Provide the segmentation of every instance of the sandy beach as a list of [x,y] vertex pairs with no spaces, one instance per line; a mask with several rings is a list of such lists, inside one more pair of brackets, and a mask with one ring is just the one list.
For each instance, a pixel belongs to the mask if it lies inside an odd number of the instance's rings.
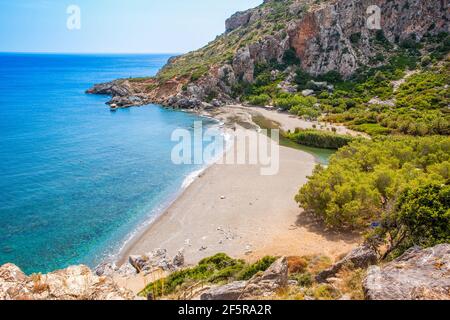
[[[194,264],[203,258],[222,252],[234,257],[252,261],[266,255],[305,255],[322,254],[334,258],[349,251],[359,243],[359,235],[337,234],[327,230],[315,222],[299,208],[294,198],[300,187],[304,184],[316,165],[314,156],[302,151],[280,146],[280,168],[278,174],[271,176],[260,175],[260,165],[236,165],[214,164],[205,170],[147,230],[131,242],[121,254],[121,263],[131,254],[144,254],[158,248],[165,248],[170,255],[175,255],[179,249],[184,249],[187,264]],[[295,118],[268,110],[262,111],[256,108],[246,109],[238,107],[227,107],[212,116],[225,122],[227,127],[252,127],[251,115],[260,114],[279,123],[284,129],[293,126],[298,127]]]

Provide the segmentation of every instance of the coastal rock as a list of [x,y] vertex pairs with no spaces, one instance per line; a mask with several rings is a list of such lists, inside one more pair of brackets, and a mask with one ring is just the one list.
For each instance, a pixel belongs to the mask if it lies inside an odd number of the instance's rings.
[[132,292],[117,285],[111,277],[100,277],[96,275],[86,266],[73,266],[66,269],[57,271],[44,275],[38,274],[27,276],[16,266],[11,264],[7,264],[0,267],[0,300],[133,300],[138,299]]
[[129,264],[135,269],[134,271],[138,273],[148,274],[153,272],[158,269],[161,269],[165,271],[175,271],[184,266],[184,251],[180,250],[175,257],[171,260],[168,256],[166,249],[158,249],[145,255],[137,256],[129,256]]
[[355,269],[363,268],[363,269],[367,268],[371,265],[376,264],[378,260],[378,256],[375,250],[369,246],[362,246],[357,248],[352,251],[341,260],[336,263],[328,269],[323,271],[316,276],[316,280],[319,282],[327,282],[328,279],[334,277],[338,273],[344,268]]
[[[299,68],[311,75],[316,76],[328,74],[348,79],[360,68],[373,67],[374,58],[385,57],[377,66],[389,61],[391,47],[395,49],[402,41],[419,41],[427,34],[436,35],[442,32],[448,32],[449,13],[445,1],[425,0],[377,0],[375,4],[380,8],[382,17],[381,29],[367,28],[368,8],[374,4],[372,0],[323,1],[319,3],[309,0],[279,1],[266,0],[263,4],[253,9],[236,13],[226,21],[226,33],[219,37],[203,48],[185,55],[171,58],[166,66],[155,77],[134,80],[124,79],[94,86],[88,93],[107,94],[116,99],[113,103],[119,108],[154,103],[181,109],[200,109],[235,103],[240,99],[242,88],[247,83],[253,84],[255,80],[255,70],[259,70],[261,66],[270,66],[273,71],[286,65],[286,56],[294,69],[283,72],[288,75],[279,88],[284,92],[294,93],[295,86],[291,85],[295,77],[295,69]],[[315,91],[323,90],[334,91],[333,85],[313,81],[308,84]],[[187,70],[201,70],[198,76]],[[242,38],[246,41],[237,42],[235,38]],[[209,102],[212,96],[218,101]],[[303,92],[309,96],[313,93]]]
[[373,105],[382,105],[386,106],[393,107],[396,105],[396,101],[392,100],[382,100],[377,97],[373,98],[368,102],[368,104]]
[[201,300],[244,300],[251,299],[256,297],[261,298],[267,298],[274,295],[276,291],[287,286],[288,284],[288,267],[287,258],[283,257],[274,262],[265,272],[256,275],[248,281],[241,281],[233,282],[229,284],[211,289],[201,295]]
[[371,300],[450,300],[450,244],[443,244],[433,248],[423,249],[416,247],[412,248],[399,258],[383,266],[374,266],[369,268],[367,276],[363,283],[366,299]]
[[92,88],[86,91],[86,93],[91,94],[101,94],[113,96],[124,97],[129,96],[133,92],[129,86],[125,85],[122,81],[117,80],[110,82],[101,84],[97,84]]
[[283,92],[288,93],[296,93],[297,91],[297,86],[292,84],[292,83],[286,81],[282,81],[284,82],[279,83],[277,87]]

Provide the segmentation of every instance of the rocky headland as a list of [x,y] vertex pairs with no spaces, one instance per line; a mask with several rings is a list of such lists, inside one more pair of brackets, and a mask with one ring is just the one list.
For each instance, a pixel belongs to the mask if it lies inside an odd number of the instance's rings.
[[[106,83],[96,85],[86,93],[111,95],[112,99],[108,103],[113,109],[154,103],[166,106],[185,109],[208,109],[239,102],[242,88],[256,81],[255,75],[261,65],[278,65],[272,69],[272,76],[277,77],[282,72],[285,76],[279,87],[288,92],[296,92],[296,86],[292,83],[296,73],[290,65],[293,61],[309,74],[316,76],[336,72],[345,78],[349,78],[363,68],[380,66],[387,62],[389,56],[402,41],[419,41],[426,35],[435,35],[441,32],[448,32],[449,15],[445,1],[425,0],[334,0],[324,1],[302,0],[266,0],[263,4],[253,9],[236,13],[226,21],[226,31],[203,48],[183,55],[171,58],[165,67],[154,77],[134,79],[121,79]],[[369,26],[372,15],[377,14],[374,5],[380,9],[380,29]]]

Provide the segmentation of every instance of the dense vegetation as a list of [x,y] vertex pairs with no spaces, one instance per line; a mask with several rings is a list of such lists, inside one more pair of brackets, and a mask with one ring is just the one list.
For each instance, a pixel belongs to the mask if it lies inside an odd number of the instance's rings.
[[233,280],[248,280],[260,271],[265,271],[276,259],[272,257],[265,257],[253,264],[247,264],[242,260],[233,259],[225,254],[221,253],[212,257],[201,260],[197,266],[172,273],[168,277],[156,281],[148,285],[140,294],[147,297],[150,293],[155,298],[176,293],[178,290],[182,290],[199,283],[214,283],[216,284]]
[[341,149],[333,156],[327,169],[318,167],[306,185],[302,187],[296,199],[305,209],[309,210],[325,221],[329,227],[367,228],[371,223],[380,221],[382,215],[391,209],[401,194],[407,187],[420,186],[430,182],[445,184],[449,182],[450,164],[450,138],[435,136],[433,137],[413,138],[409,137],[379,138],[372,141],[356,141]]
[[450,138],[441,136],[417,137],[381,137],[373,140],[355,141],[348,146],[341,149],[331,158],[329,168],[317,167],[309,182],[303,186],[296,197],[296,201],[304,208],[322,220],[330,227],[368,230],[371,226],[377,228],[374,234],[378,240],[390,239],[392,248],[397,247],[401,244],[406,248],[412,244],[431,245],[450,240],[449,218],[450,212],[448,197],[450,178]]
[[349,144],[354,138],[348,135],[341,135],[331,132],[316,130],[302,130],[298,129],[293,133],[287,133],[286,136],[290,139],[294,141],[299,144],[308,146],[329,149],[338,149]]
[[[420,43],[406,42],[399,45],[392,55],[380,57],[372,62],[373,66],[368,66],[360,69],[352,79],[343,80],[336,71],[320,76],[314,77],[302,71],[295,62],[289,60],[282,64],[274,62],[256,67],[256,82],[251,85],[241,84],[237,91],[248,103],[258,105],[272,105],[309,120],[322,120],[344,124],[353,129],[367,133],[373,136],[393,134],[404,134],[416,136],[435,135],[450,135],[450,129],[450,80],[448,76],[450,72],[450,62],[444,60],[450,49],[450,37],[446,32],[436,36],[425,37]],[[309,89],[314,90],[314,95],[305,97],[300,93],[290,93],[282,92],[280,85],[287,75],[284,69],[289,63],[296,72],[294,82],[299,91]],[[380,60],[388,62],[380,66]],[[279,70],[274,75],[273,70]]]

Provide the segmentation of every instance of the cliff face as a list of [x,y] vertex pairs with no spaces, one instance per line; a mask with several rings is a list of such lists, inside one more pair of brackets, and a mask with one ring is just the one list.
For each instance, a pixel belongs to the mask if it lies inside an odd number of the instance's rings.
[[73,266],[66,269],[57,271],[44,275],[37,274],[30,276],[25,275],[17,266],[10,264],[6,264],[0,267],[0,300],[140,300],[132,292],[117,285],[112,278],[106,277],[100,277],[94,274],[90,269],[85,266]]
[[[287,53],[293,52],[299,59],[299,67],[313,76],[335,71],[346,77],[353,75],[359,68],[373,64],[374,58],[381,55],[388,56],[390,50],[394,50],[403,40],[418,41],[426,34],[437,34],[441,32],[448,32],[449,13],[447,0],[339,0],[318,2],[311,0],[267,0],[259,7],[235,14],[226,21],[226,32],[204,47],[196,51],[171,59],[155,78],[132,81],[120,80],[115,82],[94,87],[89,93],[109,94],[117,98],[111,102],[119,107],[145,104],[150,102],[183,108],[214,107],[233,101],[236,97],[232,91],[239,83],[253,83],[255,79],[255,68],[262,64],[283,63]],[[124,86],[128,93],[123,95]],[[379,29],[374,28],[379,23]]]

